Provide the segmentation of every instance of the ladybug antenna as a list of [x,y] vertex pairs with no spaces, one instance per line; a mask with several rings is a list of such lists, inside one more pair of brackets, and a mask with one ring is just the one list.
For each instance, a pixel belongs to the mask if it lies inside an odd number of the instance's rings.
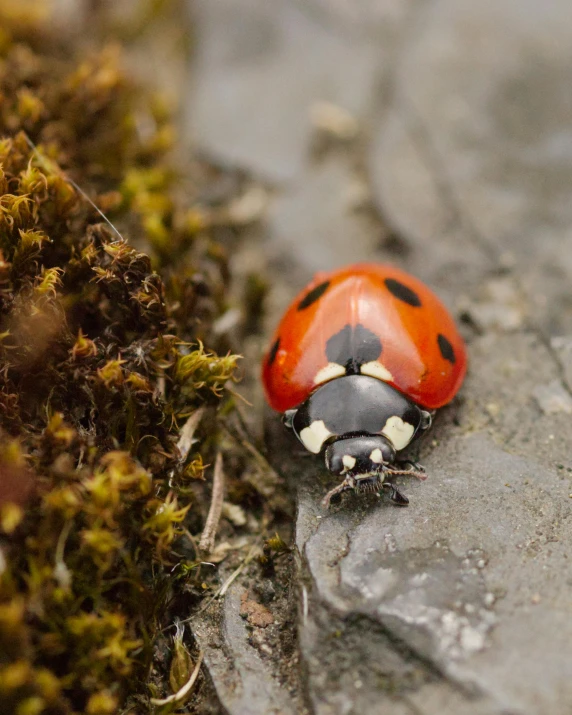
[[337,496],[346,491],[353,490],[356,488],[356,481],[354,477],[349,474],[340,484],[328,492],[322,500],[322,506],[325,508],[329,508],[332,498]]
[[337,496],[343,492],[352,490],[361,493],[378,493],[383,483],[382,472],[376,472],[366,475],[356,475],[348,474],[344,480],[336,487],[328,492],[321,502],[324,507],[328,508],[331,502],[332,498]]
[[427,479],[427,475],[425,472],[413,469],[400,469],[398,470],[390,469],[386,472],[392,476],[401,476],[399,475],[410,476],[416,478],[421,481],[425,481]]

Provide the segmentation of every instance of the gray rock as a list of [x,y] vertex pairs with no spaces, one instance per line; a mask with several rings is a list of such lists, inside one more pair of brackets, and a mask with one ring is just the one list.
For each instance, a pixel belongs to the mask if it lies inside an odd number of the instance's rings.
[[193,631],[199,645],[205,652],[204,660],[221,704],[227,712],[243,715],[283,715],[298,715],[301,711],[283,683],[276,676],[276,669],[267,655],[268,647],[257,648],[256,636],[261,629],[250,628],[241,615],[241,597],[245,589],[238,584],[233,584],[224,598],[220,622],[200,614],[192,622]]
[[350,185],[348,168],[338,158],[330,157],[317,166],[304,172],[294,188],[277,196],[270,211],[271,233],[267,248],[269,257],[277,263],[285,256],[290,256],[291,262],[298,266],[292,278],[294,284],[290,289],[288,300],[292,299],[292,288],[300,289],[316,271],[330,270],[338,266],[360,260],[366,260],[376,248],[379,236],[351,207]]
[[[572,648],[567,643],[572,633],[561,610],[568,586],[568,576],[558,584],[546,581],[547,573],[566,573],[569,530],[565,520],[570,516],[569,483],[560,481],[555,471],[531,461],[507,454],[481,434],[452,439],[424,460],[431,476],[425,484],[405,486],[413,504],[405,511],[383,503],[351,503],[320,520],[313,535],[301,545],[314,581],[320,610],[333,611],[344,624],[364,617],[363,638],[369,639],[370,659],[364,663],[359,652],[340,655],[337,663],[330,654],[330,680],[343,676],[349,660],[366,671],[380,669],[397,654],[407,653],[406,663],[416,663],[422,668],[421,689],[438,679],[448,696],[441,696],[445,712],[457,712],[459,699],[465,699],[466,712],[567,712],[572,692],[566,685],[572,669]],[[392,673],[394,680],[392,698],[408,700],[411,684]],[[365,711],[365,701],[372,693],[358,691],[353,694],[355,712]],[[329,694],[320,687],[320,673],[310,673],[317,701]],[[319,652],[323,645],[315,640],[307,643],[313,661],[320,662]],[[552,671],[534,679],[532,671],[548,660]],[[529,679],[523,680],[521,667],[530,668]],[[302,499],[314,503],[315,495],[303,493]],[[341,642],[350,637],[342,626]],[[310,610],[310,619],[317,620],[316,610]],[[530,619],[540,620],[537,628]]]
[[572,338],[565,336],[555,336],[550,341],[550,348],[552,349],[554,356],[561,368],[562,373],[562,377],[568,390],[572,390]]
[[554,380],[546,385],[540,385],[535,388],[533,394],[543,412],[548,414],[560,412],[564,412],[568,414],[572,414],[572,397],[567,389],[565,388],[560,380]]
[[408,46],[395,73],[396,96],[388,115],[375,125],[369,164],[378,199],[395,224],[405,231],[415,248],[408,265],[427,277],[442,278],[444,265],[460,273],[460,279],[470,287],[479,275],[479,261],[492,272],[508,258],[518,272],[531,314],[548,326],[549,332],[572,333],[572,311],[560,309],[569,305],[572,252],[566,249],[571,238],[572,203],[568,200],[572,181],[572,95],[564,89],[570,61],[570,28],[572,24],[572,5],[564,0],[541,5],[532,1],[508,0],[475,3],[468,0],[439,0],[420,7],[415,29],[410,32]]
[[[375,17],[365,8],[356,17],[360,26],[370,27],[366,33],[356,31],[356,22],[345,22],[342,3],[338,2],[338,8],[298,0],[275,0],[271,3],[254,0],[216,0],[199,0],[191,4],[192,16],[197,25],[195,54],[193,59],[194,85],[189,97],[188,114],[189,132],[205,149],[227,162],[245,167],[274,182],[291,181],[300,173],[307,161],[307,151],[311,136],[310,109],[319,100],[332,102],[363,119],[370,109],[380,68],[393,53],[399,30],[414,0],[385,0],[381,3],[369,3]],[[344,6],[353,13],[350,5]]]

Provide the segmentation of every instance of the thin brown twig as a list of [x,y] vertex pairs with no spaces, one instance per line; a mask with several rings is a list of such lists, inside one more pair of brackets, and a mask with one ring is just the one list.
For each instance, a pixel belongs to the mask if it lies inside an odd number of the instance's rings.
[[259,464],[266,472],[267,482],[273,486],[281,484],[283,480],[276,471],[270,464],[267,459],[254,444],[246,440],[242,440],[241,443],[244,448],[257,460]]
[[[247,554],[236,569],[230,575],[216,592],[212,595],[210,599],[203,604],[197,613],[198,616],[203,612],[216,600],[224,596],[229,588],[236,579],[259,552],[260,546],[260,539],[258,539],[252,545]],[[181,623],[185,623],[191,621],[190,617]]]
[[[252,407],[253,405],[245,396],[230,387],[229,383],[231,383],[230,379],[225,385],[226,391],[230,393],[234,397],[246,404],[247,406]],[[235,408],[240,415],[237,405],[238,403],[235,402]]]
[[264,484],[259,484],[259,487],[263,487],[265,491],[259,490],[264,496],[269,496],[273,491],[274,487],[283,483],[283,480],[260,450],[253,442],[241,435],[230,425],[228,421],[224,421],[223,428],[228,436],[239,446],[245,449],[255,460],[264,473]]
[[199,544],[199,550],[204,553],[208,554],[213,550],[214,546],[215,538],[222,511],[225,482],[222,455],[219,451],[216,457],[214,471],[211,503],[203,532]]
[[193,671],[189,679],[181,689],[169,697],[162,699],[151,698],[151,704],[157,706],[162,706],[170,704],[179,704],[183,702],[190,692],[198,676],[204,655],[204,651],[201,651],[198,656],[197,662]]
[[[253,434],[253,429],[249,424],[244,414],[243,407],[239,402],[235,402],[234,414],[239,426],[243,433],[242,438],[246,438],[253,443],[258,443],[258,447],[261,447],[261,440]],[[229,428],[235,429],[230,424]],[[240,393],[234,393],[238,395]],[[228,420],[226,420],[227,424]]]
[[192,413],[185,423],[180,432],[180,436],[177,445],[180,454],[181,462],[184,463],[192,446],[197,440],[194,439],[194,435],[205,411],[205,407],[200,407]]
[[235,570],[224,583],[219,590],[216,597],[223,597],[234,581],[255,556],[259,547],[258,543],[254,543],[242,563]]
[[193,444],[197,442],[194,435],[205,411],[205,407],[200,407],[191,414],[181,429],[177,447],[180,455],[178,468],[173,469],[170,473],[169,478],[169,487],[173,486],[173,481],[178,470],[183,467]]
[[190,532],[187,528],[183,527],[182,531],[187,537],[191,543],[195,553],[195,559],[200,560],[200,554],[198,545],[194,536]]

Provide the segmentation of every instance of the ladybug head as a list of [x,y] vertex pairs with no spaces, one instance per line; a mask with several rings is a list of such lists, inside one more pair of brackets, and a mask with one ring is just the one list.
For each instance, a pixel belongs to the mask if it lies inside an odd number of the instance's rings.
[[394,448],[387,438],[381,435],[361,435],[357,436],[339,439],[332,443],[326,448],[325,455],[326,466],[332,474],[341,475],[350,474],[356,478],[367,475],[378,473],[383,470],[383,465],[395,462],[396,453]]
[[381,435],[361,435],[339,439],[328,445],[325,451],[325,458],[326,466],[333,475],[345,477],[344,481],[327,495],[324,501],[327,506],[331,498],[340,494],[344,491],[351,490],[362,493],[379,491],[383,483],[385,469],[395,461],[396,455],[395,449],[388,439]]

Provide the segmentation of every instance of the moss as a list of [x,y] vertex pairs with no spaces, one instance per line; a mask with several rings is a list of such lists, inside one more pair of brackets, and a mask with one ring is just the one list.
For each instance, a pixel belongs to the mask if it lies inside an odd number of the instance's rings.
[[[189,465],[181,465],[176,445],[180,428],[187,416],[202,405],[216,406],[226,397],[225,385],[235,377],[237,357],[208,350],[212,323],[224,309],[228,274],[224,250],[216,242],[208,221],[209,209],[196,200],[181,202],[174,189],[177,174],[167,154],[175,134],[162,104],[132,84],[122,70],[118,48],[105,48],[81,60],[38,21],[15,14],[11,0],[0,0],[0,695],[3,711],[23,715],[82,712],[100,715],[118,712],[129,695],[141,694],[140,707],[146,709],[148,679],[159,634],[172,620],[170,607],[197,564],[173,551],[187,520],[199,522],[204,511],[192,486],[204,478],[204,464],[212,461],[211,443],[218,430],[216,412],[211,423],[211,440],[195,444]],[[81,185],[114,220],[137,236],[137,248],[106,226],[68,177]],[[170,674],[177,687],[191,666],[183,644],[178,642],[180,657]],[[152,118],[153,130],[142,140],[135,129],[140,113]],[[168,691],[168,670],[159,668],[166,678],[153,692]]]

